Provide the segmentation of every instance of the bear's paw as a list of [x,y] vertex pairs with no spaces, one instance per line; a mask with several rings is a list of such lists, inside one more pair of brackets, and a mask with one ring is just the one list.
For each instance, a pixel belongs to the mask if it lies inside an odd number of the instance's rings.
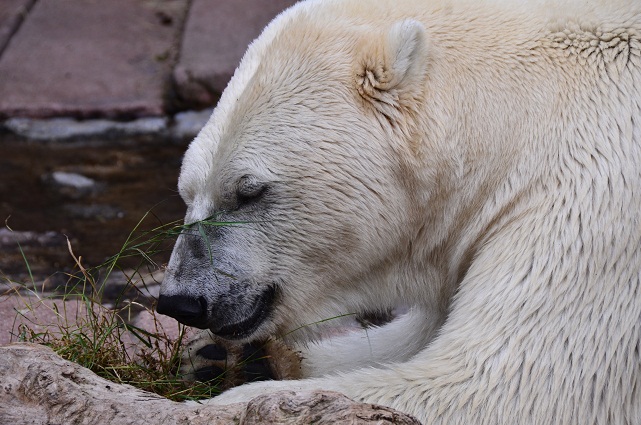
[[278,380],[297,379],[301,378],[301,355],[284,344],[281,340],[271,339],[242,344],[217,337],[207,330],[203,330],[196,333],[188,342],[183,353],[179,375],[187,381],[210,382],[223,390],[251,382],[267,380]]

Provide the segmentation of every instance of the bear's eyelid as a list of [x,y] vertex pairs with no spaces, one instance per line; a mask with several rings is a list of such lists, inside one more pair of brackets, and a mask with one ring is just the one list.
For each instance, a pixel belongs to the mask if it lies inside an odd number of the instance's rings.
[[239,179],[237,187],[237,196],[239,204],[244,202],[251,201],[257,199],[263,195],[267,189],[268,185],[265,183],[260,181],[255,177],[251,175],[244,175]]

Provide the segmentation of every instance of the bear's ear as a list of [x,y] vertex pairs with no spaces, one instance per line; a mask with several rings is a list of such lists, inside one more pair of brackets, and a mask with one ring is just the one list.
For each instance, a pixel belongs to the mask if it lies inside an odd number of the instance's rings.
[[357,78],[357,87],[361,96],[372,103],[378,110],[388,116],[392,112],[391,108],[399,110],[405,107],[412,108],[412,104],[422,92],[427,70],[427,45],[424,25],[414,20],[404,20],[394,24],[390,30],[381,38],[377,40],[370,40],[365,48],[356,72]]

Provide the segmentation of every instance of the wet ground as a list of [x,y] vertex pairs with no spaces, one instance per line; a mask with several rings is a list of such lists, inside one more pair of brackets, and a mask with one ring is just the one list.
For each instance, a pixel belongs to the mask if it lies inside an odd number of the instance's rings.
[[[44,143],[22,140],[12,135],[0,134],[0,229],[0,279],[29,280],[29,270],[33,273],[37,281],[54,274],[74,270],[74,261],[68,251],[65,237],[70,238],[75,255],[81,255],[86,266],[96,266],[119,251],[130,232],[148,211],[153,211],[142,225],[147,229],[182,218],[185,209],[175,190],[182,156],[187,144],[152,139],[98,140],[87,142]],[[50,177],[53,172],[75,173],[94,180],[95,184],[86,189],[76,191],[53,184]],[[140,258],[121,261],[122,267],[135,267]],[[167,261],[170,253],[166,252],[155,257],[160,264]],[[14,233],[8,232],[5,227],[5,223]],[[21,245],[27,265],[17,242]]]

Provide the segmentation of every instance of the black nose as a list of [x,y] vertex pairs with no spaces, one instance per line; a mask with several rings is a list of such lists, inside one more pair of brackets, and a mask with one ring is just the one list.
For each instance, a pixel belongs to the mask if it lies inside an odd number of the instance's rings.
[[157,303],[156,310],[158,313],[169,316],[188,326],[203,328],[207,328],[207,308],[205,299],[201,297],[196,298],[183,295],[176,295],[166,296],[160,295]]

